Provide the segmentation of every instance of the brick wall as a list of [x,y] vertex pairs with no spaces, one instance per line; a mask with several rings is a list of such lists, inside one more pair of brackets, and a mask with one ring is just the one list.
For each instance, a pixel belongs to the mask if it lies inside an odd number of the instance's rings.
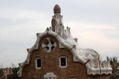
[[[86,70],[86,69],[85,65],[79,62],[73,62],[73,57],[71,52],[69,51],[71,50],[63,49],[59,48],[58,43],[58,42],[55,38],[55,37],[48,35],[44,36],[40,41],[39,44],[39,48],[38,50],[34,50],[31,55],[30,59],[30,63],[29,64],[24,66],[22,75],[22,79],[43,79],[45,74],[49,72],[53,72],[57,77],[57,79],[108,79],[109,77],[109,75],[95,76],[91,76],[87,75]],[[52,52],[48,53],[41,47],[41,44],[45,41],[43,40],[47,37],[49,37],[55,41],[56,41],[57,45],[55,49]],[[59,57],[61,56],[66,56],[67,58],[67,67],[65,68],[60,68],[59,65]],[[36,69],[35,66],[35,62],[36,58],[40,58],[42,62],[42,66],[41,69]]]

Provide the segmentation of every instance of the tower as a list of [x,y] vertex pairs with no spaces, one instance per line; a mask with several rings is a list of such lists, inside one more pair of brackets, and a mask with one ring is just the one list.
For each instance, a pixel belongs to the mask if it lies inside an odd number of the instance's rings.
[[54,7],[54,15],[52,16],[51,27],[53,32],[55,32],[62,37],[66,39],[67,38],[70,36],[70,28],[69,27],[65,28],[67,29],[65,30],[62,19],[63,19],[63,16],[61,14],[61,9],[59,5],[57,3]]

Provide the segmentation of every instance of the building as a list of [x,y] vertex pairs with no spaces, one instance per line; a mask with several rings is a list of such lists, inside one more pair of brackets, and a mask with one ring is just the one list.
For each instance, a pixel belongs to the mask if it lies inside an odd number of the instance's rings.
[[26,62],[21,63],[20,65],[20,69],[18,73],[20,78],[21,76],[22,78],[23,79],[109,79],[110,74],[112,73],[112,69],[109,63],[109,62],[100,60],[100,56],[95,50],[91,49],[83,49],[78,46],[78,42],[77,38],[73,38],[71,35],[70,28],[68,27],[65,28],[62,21],[61,8],[60,9],[59,5],[55,5],[54,10],[54,16],[52,17],[51,26],[52,27],[47,28],[45,32],[41,33],[37,33],[37,39],[35,43],[32,48],[28,49],[27,48],[28,54],[28,55],[25,61]]
[[2,72],[2,77],[1,75],[0,79],[8,79],[8,75],[12,75],[13,73],[13,69],[15,68],[1,68]]

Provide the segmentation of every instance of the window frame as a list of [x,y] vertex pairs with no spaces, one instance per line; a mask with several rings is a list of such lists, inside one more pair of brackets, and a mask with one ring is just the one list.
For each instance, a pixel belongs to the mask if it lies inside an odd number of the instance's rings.
[[[36,58],[35,63],[35,68],[37,69],[41,69],[42,65],[42,62],[40,58]],[[40,59],[41,63],[40,61],[41,67],[36,66],[38,65],[37,60]]]
[[[60,56],[59,59],[59,67],[62,68],[66,68],[67,66],[67,57],[65,56]],[[61,58],[65,58],[66,62],[66,65],[64,66],[61,65]]]

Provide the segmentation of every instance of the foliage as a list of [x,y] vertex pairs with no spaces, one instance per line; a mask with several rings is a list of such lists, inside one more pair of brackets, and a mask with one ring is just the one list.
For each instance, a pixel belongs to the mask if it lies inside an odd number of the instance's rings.
[[4,70],[0,69],[0,79],[3,75],[3,71]]
[[13,69],[13,75],[17,78],[15,79],[19,79],[17,72],[19,71],[19,67]]
[[119,64],[118,57],[107,57],[107,61],[110,62],[111,65],[113,70],[112,69],[112,74],[110,78],[111,79],[119,79]]

